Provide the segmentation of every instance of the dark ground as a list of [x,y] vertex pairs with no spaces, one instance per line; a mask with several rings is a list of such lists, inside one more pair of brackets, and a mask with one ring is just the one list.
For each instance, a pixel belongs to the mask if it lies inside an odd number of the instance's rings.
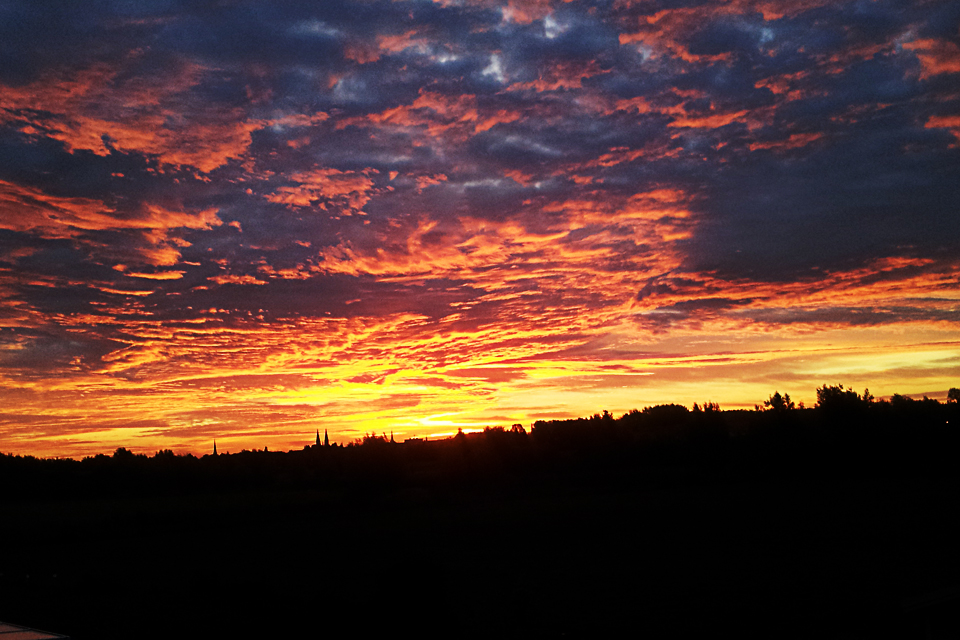
[[[650,638],[693,637],[723,632],[743,637],[812,638],[959,637],[950,590],[960,586],[960,481],[955,477],[912,477],[695,481],[674,478],[529,480],[512,487],[459,485],[401,490],[368,496],[309,490],[209,492],[200,495],[21,501],[1,505],[0,620],[72,635],[73,639],[233,637],[277,638],[412,633],[419,636],[472,637],[608,636],[621,633]],[[945,589],[948,603],[907,613],[904,603]]]

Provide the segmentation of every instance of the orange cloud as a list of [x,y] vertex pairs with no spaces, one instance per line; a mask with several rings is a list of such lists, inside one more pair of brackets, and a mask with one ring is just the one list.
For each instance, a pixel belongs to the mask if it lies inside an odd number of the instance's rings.
[[51,196],[38,189],[0,181],[0,227],[13,230],[38,232],[45,237],[74,237],[79,230],[131,229],[156,230],[166,230],[179,228],[208,229],[221,224],[214,208],[192,213],[170,210],[158,205],[146,204],[143,210],[132,215],[121,215],[101,201],[87,198]]
[[[103,247],[98,250],[118,254],[133,252],[143,262],[156,266],[176,265],[180,257],[178,246],[185,246],[184,242],[172,233],[178,229],[209,229],[222,224],[215,208],[196,212],[174,211],[159,205],[147,204],[137,211],[119,213],[98,200],[86,198],[51,196],[38,189],[0,181],[0,228],[30,232],[46,238],[79,238],[85,231],[128,230],[135,231],[144,242],[130,246]],[[96,241],[87,239],[90,244]]]
[[[736,312],[728,315],[721,309],[712,312],[707,306],[702,313],[677,321],[700,327],[711,321],[727,325],[730,330],[757,325],[750,312],[763,309],[774,310],[782,314],[812,312],[825,308],[859,310],[863,308],[900,306],[918,309],[950,311],[960,298],[943,292],[931,297],[931,291],[946,292],[960,286],[960,264],[937,264],[933,260],[898,256],[874,260],[861,268],[825,274],[808,280],[765,284],[752,281],[732,281],[719,279],[709,274],[685,274],[677,272],[648,284],[644,295],[636,303],[636,309],[645,313],[667,310],[686,303],[702,301],[723,300]],[[813,313],[809,322],[823,329],[832,324]],[[838,327],[846,326],[846,321],[839,318],[831,323]],[[929,321],[932,325],[950,324],[942,321]]]
[[920,79],[926,79],[941,74],[960,73],[960,48],[956,43],[940,39],[922,39],[902,44],[903,48],[915,52],[921,63],[922,68]]
[[507,91],[519,91],[532,90],[540,92],[553,91],[560,89],[581,89],[583,80],[604,73],[596,61],[584,62],[556,62],[540,70],[540,75],[536,80],[522,83],[513,83],[508,87]]
[[365,64],[378,61],[383,54],[390,54],[399,53],[411,48],[417,49],[422,53],[426,53],[430,48],[429,40],[425,37],[419,36],[417,30],[410,30],[401,34],[377,34],[374,42],[366,40],[352,40],[344,47],[344,57],[359,64]]
[[161,272],[151,273],[129,272],[124,275],[131,277],[155,280],[172,280],[181,279],[185,272],[183,271],[163,271]]
[[475,131],[475,124],[479,117],[475,95],[469,94],[450,96],[421,89],[418,97],[413,103],[400,106],[364,116],[343,119],[337,122],[336,128],[341,129],[351,126],[375,126],[379,129],[401,128],[409,130],[419,129],[425,137],[424,143],[436,144],[440,138],[450,143],[461,143],[470,137]]
[[929,118],[925,124],[925,128],[948,128],[954,136],[960,141],[960,116],[933,116]]
[[677,148],[669,146],[667,142],[662,140],[656,140],[639,148],[621,147],[610,148],[608,152],[600,155],[596,158],[588,161],[579,166],[571,167],[573,171],[581,171],[585,169],[615,166],[622,163],[630,163],[642,158],[662,158],[677,157],[681,151]]
[[765,87],[788,102],[798,100],[807,97],[809,97],[815,93],[805,86],[805,81],[811,77],[811,71],[801,71],[793,73],[772,76],[757,81],[756,88]]
[[[494,274],[476,279],[489,293],[455,306],[459,310],[437,321],[415,314],[349,318],[301,318],[272,323],[234,318],[220,308],[190,322],[165,323],[138,316],[118,321],[127,344],[104,357],[96,372],[51,377],[27,384],[18,380],[12,413],[0,418],[0,432],[10,448],[45,455],[86,455],[121,446],[151,452],[175,442],[183,451],[206,452],[214,436],[230,450],[268,445],[273,449],[299,448],[309,441],[317,424],[328,425],[335,439],[348,441],[373,429],[397,432],[398,437],[430,435],[499,423],[495,416],[509,414],[510,422],[530,423],[539,406],[576,416],[605,407],[619,412],[665,401],[702,402],[705,388],[726,407],[751,406],[770,393],[769,380],[788,370],[801,398],[819,383],[824,371],[871,371],[870,388],[879,393],[898,391],[895,367],[914,366],[912,377],[935,389],[944,379],[942,359],[958,357],[958,343],[944,340],[952,328],[915,330],[907,344],[900,329],[864,328],[854,337],[819,324],[817,331],[766,326],[707,314],[699,326],[656,337],[629,321],[640,308],[579,302],[587,292],[633,298],[635,282],[611,288],[623,275],[584,270],[584,264],[605,254],[554,244],[557,256],[531,250],[494,263],[491,253],[477,263]],[[836,275],[823,289],[807,283],[763,286],[704,278],[694,289],[678,281],[660,302],[689,300],[697,295],[740,295],[751,309],[815,308],[840,302],[860,304],[957,291],[958,264],[944,270],[925,258],[891,257]],[[468,219],[462,233],[482,240],[471,245],[483,253],[488,248],[535,249],[520,227]],[[660,189],[633,197],[634,205],[682,208],[689,196],[678,190]],[[517,286],[531,274],[513,273],[528,260],[535,260],[540,292]],[[530,314],[530,301],[549,296],[554,284],[566,297],[562,305],[555,301]],[[77,337],[110,318],[73,318]],[[471,315],[493,304],[498,312],[483,322],[470,321]],[[98,406],[96,420],[79,407]],[[423,227],[416,230],[422,239],[437,227]]]
[[257,268],[258,273],[271,278],[278,278],[288,280],[305,280],[320,272],[320,268],[314,265],[299,264],[292,268],[277,269],[269,265],[262,265]]
[[493,113],[481,115],[474,129],[475,133],[480,133],[488,130],[499,124],[504,124],[517,121],[522,118],[522,114],[516,111],[512,111],[503,109],[499,109]]
[[0,99],[0,122],[19,125],[29,135],[44,135],[63,142],[68,151],[85,150],[104,156],[113,148],[121,151],[141,153],[158,158],[163,164],[195,167],[206,173],[226,164],[229,159],[242,157],[251,143],[251,132],[264,126],[263,122],[248,120],[240,108],[211,109],[190,92],[211,71],[195,64],[183,64],[152,76],[135,75],[134,79],[125,79],[122,67],[95,66],[70,75],[62,73],[49,75],[23,87],[5,87]]
[[780,151],[804,147],[822,138],[824,134],[817,132],[812,132],[808,133],[800,133],[792,134],[785,140],[757,142],[752,143],[748,146],[751,151],[755,151],[761,149],[770,149]]
[[553,5],[556,3],[552,0],[508,0],[506,7],[502,8],[502,13],[505,20],[521,24],[528,24],[534,21],[543,19],[553,11]]
[[[530,232],[520,220],[494,221],[461,216],[454,220],[407,219],[404,223],[374,230],[378,239],[368,248],[345,241],[321,251],[319,266],[323,272],[373,276],[384,282],[415,283],[438,279],[468,282],[477,289],[469,302],[456,303],[458,313],[472,313],[490,304],[507,326],[529,325],[532,316],[549,319],[551,312],[574,313],[585,323],[595,322],[598,327],[627,308],[648,277],[677,268],[683,259],[673,242],[689,235],[694,224],[689,218],[688,197],[680,190],[658,189],[613,203],[605,193],[587,194],[582,198],[543,204],[539,209],[554,222],[550,231]],[[558,295],[566,300],[563,311],[550,308]],[[570,329],[568,324],[554,328],[561,333]]]
[[377,45],[380,51],[385,51],[391,53],[398,53],[410,48],[415,48],[426,49],[429,41],[423,37],[418,37],[418,32],[415,30],[410,30],[402,34],[396,35],[388,35],[382,34],[377,36]]
[[294,186],[284,186],[264,196],[268,201],[292,206],[305,207],[317,205],[324,209],[326,201],[334,201],[344,204],[348,211],[358,212],[369,200],[374,191],[374,181],[368,176],[369,172],[342,171],[331,168],[319,168],[309,172],[295,173],[288,178],[298,184]]
[[434,175],[426,175],[417,177],[416,181],[418,192],[430,186],[440,184],[448,180],[447,176],[444,174],[436,174]]
[[262,285],[266,285],[267,281],[260,280],[254,276],[248,275],[222,275],[208,278],[210,280],[219,284]]
[[[650,337],[617,320],[617,315],[582,317],[585,309],[551,309],[545,318],[521,325],[504,316],[494,323],[472,327],[457,319],[439,326],[420,316],[399,314],[379,319],[299,319],[276,327],[251,323],[228,327],[216,320],[177,328],[141,321],[127,325],[137,341],[105,358],[103,372],[138,372],[104,383],[95,375],[46,380],[17,388],[13,411],[0,418],[0,431],[9,447],[43,455],[88,455],[120,446],[151,452],[175,442],[183,452],[206,453],[214,436],[227,451],[269,445],[271,449],[299,448],[311,440],[316,424],[328,425],[335,440],[348,441],[371,430],[396,431],[398,438],[437,434],[498,423],[532,421],[540,406],[575,416],[606,408],[619,412],[665,401],[702,402],[705,388],[727,408],[749,407],[769,393],[770,378],[789,370],[799,398],[808,401],[825,370],[848,373],[869,366],[871,389],[881,394],[898,390],[895,367],[913,365],[913,378],[933,388],[947,380],[938,361],[958,355],[959,345],[933,330],[923,334],[927,343],[905,342],[898,329],[863,329],[855,336],[743,327],[734,343],[719,323],[698,329],[693,351],[674,336]],[[97,406],[96,420],[79,406]],[[577,351],[593,340],[593,349]]]
[[672,127],[693,128],[717,128],[725,126],[733,122],[742,120],[749,112],[745,110],[735,112],[723,113],[697,117],[693,116],[679,117],[673,120],[668,126]]

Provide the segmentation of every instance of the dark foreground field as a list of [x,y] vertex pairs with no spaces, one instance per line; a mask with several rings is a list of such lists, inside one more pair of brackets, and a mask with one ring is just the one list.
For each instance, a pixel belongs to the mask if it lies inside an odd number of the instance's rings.
[[768,638],[960,638],[960,407],[932,402],[874,404],[862,403],[847,411],[699,412],[668,406],[614,420],[610,415],[537,425],[533,432],[493,430],[443,441],[396,444],[375,436],[347,447],[317,445],[295,453],[247,452],[226,456],[137,456],[125,450],[79,462],[0,456],[0,620],[68,634],[76,640],[174,638],[398,636],[409,631],[420,637],[705,637],[722,634]]
[[927,632],[957,633],[956,620],[940,605],[907,611],[918,597],[934,600],[959,584],[960,488],[955,480],[849,478],[840,483],[778,482],[766,485],[648,482],[635,485],[544,483],[497,491],[462,487],[422,494],[351,500],[317,491],[282,491],[142,499],[127,498],[6,505],[3,515],[3,564],[0,579],[0,619],[72,635],[76,640],[122,638],[318,637],[408,631],[435,636],[587,636],[626,631],[641,637],[688,637],[722,631],[742,636],[792,638],[957,637]]

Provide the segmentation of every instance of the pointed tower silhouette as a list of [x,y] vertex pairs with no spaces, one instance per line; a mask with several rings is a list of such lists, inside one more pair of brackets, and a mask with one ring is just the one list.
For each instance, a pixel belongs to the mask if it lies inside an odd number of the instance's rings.
[[318,448],[321,444],[321,443],[319,435],[319,430],[317,430],[316,435],[316,439],[315,444]]
[[324,442],[324,446],[329,448],[330,444],[327,429],[325,429]]
[[213,455],[216,456],[218,455],[217,451],[216,442],[214,438],[213,451]]

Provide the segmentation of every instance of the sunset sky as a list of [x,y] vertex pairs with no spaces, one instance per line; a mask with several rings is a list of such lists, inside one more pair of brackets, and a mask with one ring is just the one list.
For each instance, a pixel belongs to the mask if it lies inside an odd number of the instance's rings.
[[663,404],[716,401],[725,409],[752,407],[777,390],[812,405],[818,385],[842,383],[881,397],[894,392],[943,398],[960,379],[960,2],[944,1],[696,0],[336,0],[288,2],[117,1],[0,3],[0,452],[79,457],[126,447],[136,452],[225,450],[301,448],[319,430],[344,443],[375,430],[404,438]]

